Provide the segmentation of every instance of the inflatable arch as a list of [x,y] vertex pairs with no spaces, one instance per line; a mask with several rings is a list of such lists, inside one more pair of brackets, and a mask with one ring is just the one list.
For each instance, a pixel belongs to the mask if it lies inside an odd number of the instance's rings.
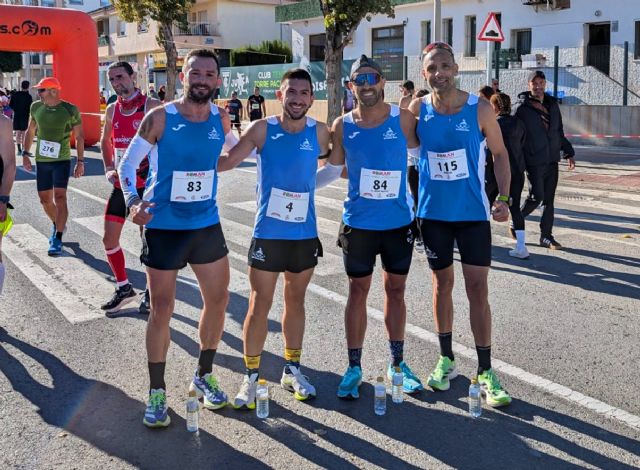
[[100,139],[99,93],[97,40],[97,28],[91,17],[85,13],[69,9],[0,5],[0,50],[21,52],[34,51],[47,51],[53,53],[53,74],[61,83],[61,97],[77,106],[82,114],[86,146],[95,144]]

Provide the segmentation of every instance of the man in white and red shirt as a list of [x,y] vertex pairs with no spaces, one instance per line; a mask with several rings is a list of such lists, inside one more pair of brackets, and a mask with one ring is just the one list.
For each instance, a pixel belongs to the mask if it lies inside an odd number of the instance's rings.
[[[125,305],[135,300],[137,295],[127,277],[125,257],[119,243],[123,225],[128,214],[127,208],[116,171],[119,162],[127,149],[146,113],[151,109],[161,104],[158,100],[145,96],[135,85],[136,74],[128,62],[117,62],[110,65],[108,71],[109,81],[117,96],[117,101],[107,106],[101,142],[101,148],[105,169],[105,177],[114,186],[105,209],[104,234],[103,241],[108,261],[116,279],[117,285],[113,298],[100,307],[108,313],[117,312]],[[144,158],[136,173],[136,185],[141,198],[144,189],[149,167],[148,159]],[[149,299],[146,291],[140,306],[140,313],[149,313]]]

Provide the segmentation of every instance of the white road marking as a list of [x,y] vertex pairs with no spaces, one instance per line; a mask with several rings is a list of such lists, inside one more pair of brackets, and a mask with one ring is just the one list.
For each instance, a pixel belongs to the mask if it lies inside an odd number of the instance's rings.
[[59,256],[55,258],[49,257],[46,252],[48,241],[47,237],[28,224],[16,224],[5,239],[3,246],[3,252],[34,285],[65,317],[72,324],[103,318],[105,313],[100,309],[100,298],[103,302],[113,294],[114,286],[96,271],[81,260],[72,256]]

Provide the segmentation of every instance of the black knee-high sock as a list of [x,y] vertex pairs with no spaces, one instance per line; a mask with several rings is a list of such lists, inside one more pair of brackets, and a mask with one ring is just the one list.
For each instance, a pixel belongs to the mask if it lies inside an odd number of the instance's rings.
[[478,369],[477,373],[479,375],[485,371],[491,369],[491,346],[477,346],[476,344],[476,348],[478,359]]
[[454,355],[452,349],[452,331],[447,333],[438,333],[439,344],[440,346],[441,355],[449,358],[450,360],[454,361]]
[[165,368],[166,362],[160,362],[156,363],[148,362],[148,366],[150,379],[150,389],[162,389],[166,390],[166,385],[164,379]]
[[215,358],[216,349],[210,349],[206,350],[201,350],[200,352],[197,372],[200,377],[212,372],[213,364],[214,356]]
[[348,351],[349,366],[351,367],[355,367],[356,366],[361,367],[362,348],[349,348]]

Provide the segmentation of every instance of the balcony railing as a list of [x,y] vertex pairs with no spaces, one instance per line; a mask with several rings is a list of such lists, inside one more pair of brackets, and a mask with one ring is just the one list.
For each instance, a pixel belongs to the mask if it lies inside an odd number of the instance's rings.
[[98,36],[98,45],[99,47],[104,46],[108,46],[110,45],[110,41],[109,36]]
[[217,28],[213,24],[209,23],[201,22],[189,22],[184,26],[174,24],[173,28],[173,32],[174,36],[218,36]]

